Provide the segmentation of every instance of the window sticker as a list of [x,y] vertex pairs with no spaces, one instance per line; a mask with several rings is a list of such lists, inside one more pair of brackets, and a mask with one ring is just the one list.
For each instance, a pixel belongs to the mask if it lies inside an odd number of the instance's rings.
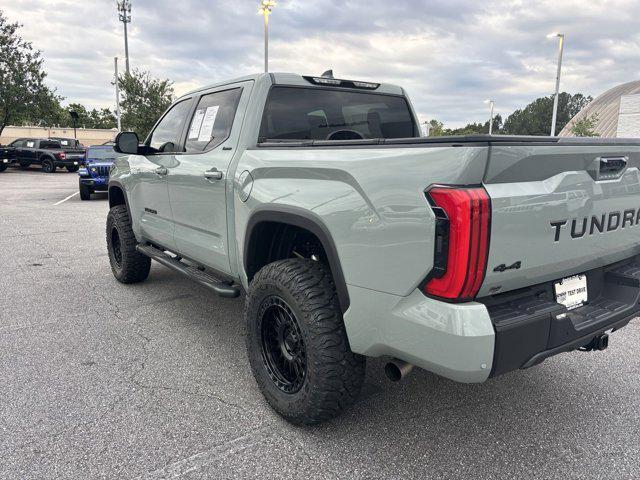
[[195,113],[189,132],[188,137],[189,140],[196,139],[200,136],[199,135],[205,114],[205,109],[198,109]]
[[211,140],[214,124],[216,119],[219,108],[219,105],[207,107],[202,124],[198,138],[198,142],[207,142]]

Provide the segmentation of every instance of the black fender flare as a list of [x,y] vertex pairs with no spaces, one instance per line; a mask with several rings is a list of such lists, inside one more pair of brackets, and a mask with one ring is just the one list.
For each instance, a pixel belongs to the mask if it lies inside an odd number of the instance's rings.
[[109,179],[108,188],[108,196],[109,208],[113,208],[113,207],[122,203],[116,201],[112,192],[112,189],[117,188],[122,192],[123,201],[129,215],[129,217],[133,222],[133,217],[131,216],[131,212],[127,197],[125,188],[123,184],[119,181],[115,179]]
[[40,163],[41,164],[46,160],[50,160],[55,163],[56,160],[54,156],[50,154],[46,154],[46,153],[39,156],[38,160]]
[[274,222],[288,224],[308,230],[318,238],[322,245],[326,254],[338,297],[342,314],[349,308],[350,302],[346,282],[335,245],[330,232],[320,217],[314,213],[302,208],[286,205],[269,204],[258,207],[251,215],[247,223],[244,240],[243,265],[249,281],[253,278],[249,271],[249,259],[252,248],[250,244],[254,228],[259,224],[265,222]]

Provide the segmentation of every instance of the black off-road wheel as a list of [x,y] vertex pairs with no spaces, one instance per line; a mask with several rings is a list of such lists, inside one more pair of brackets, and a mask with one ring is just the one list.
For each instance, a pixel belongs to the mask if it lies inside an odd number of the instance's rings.
[[79,191],[81,200],[85,201],[91,199],[91,194],[93,193],[92,189],[88,185],[81,183],[79,185]]
[[20,168],[24,170],[29,169],[31,165],[29,162],[20,162],[19,165]]
[[45,173],[55,173],[56,169],[56,167],[53,161],[49,159],[44,159],[42,162],[42,171]]
[[70,166],[66,166],[66,170],[71,173],[74,173],[78,171],[79,170],[79,166],[77,165],[68,165]]
[[7,169],[8,165],[9,164],[1,163],[0,164],[0,172],[4,172]]
[[255,275],[246,299],[245,316],[247,330],[246,345],[251,368],[260,389],[271,407],[286,419],[295,424],[313,425],[332,418],[355,402],[363,384],[365,372],[365,357],[354,353],[350,350],[334,284],[329,269],[321,263],[306,259],[286,259],[267,265]]
[[143,281],[147,278],[150,270],[151,259],[135,250],[137,243],[132,229],[130,217],[125,205],[118,205],[110,209],[107,219],[106,232],[107,248],[112,271],[116,279],[122,283],[135,283]]

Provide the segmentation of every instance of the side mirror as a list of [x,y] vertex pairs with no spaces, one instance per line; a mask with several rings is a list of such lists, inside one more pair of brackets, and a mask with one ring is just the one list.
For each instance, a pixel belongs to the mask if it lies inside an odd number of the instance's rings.
[[136,133],[132,132],[120,132],[116,137],[115,142],[114,149],[117,153],[130,154],[137,154],[139,149],[139,139]]

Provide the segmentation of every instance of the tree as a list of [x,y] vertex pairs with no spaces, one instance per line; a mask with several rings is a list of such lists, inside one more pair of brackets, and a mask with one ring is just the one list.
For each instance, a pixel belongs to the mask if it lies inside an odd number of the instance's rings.
[[444,124],[436,119],[432,119],[427,123],[429,130],[429,135],[427,136],[434,137],[438,137],[443,135],[444,128]]
[[141,139],[145,138],[157,120],[173,101],[173,82],[167,79],[158,79],[151,77],[149,72],[134,69],[132,73],[126,73],[118,79],[120,89],[123,97],[121,103],[123,129],[136,132]]
[[[531,103],[522,109],[518,109],[507,118],[504,124],[504,129],[503,133],[515,135],[549,135],[550,131],[554,99],[553,95],[536,99]],[[573,117],[592,100],[592,97],[578,93],[574,95],[564,92],[559,95],[558,109],[556,125],[556,132],[560,132],[569,121]]]
[[[452,136],[488,134],[489,130],[489,120],[484,123],[471,123],[457,129],[445,128],[442,122],[434,119],[429,122],[430,130],[429,136],[435,137],[442,136]],[[495,134],[501,133],[502,125],[502,118],[500,114],[495,114],[493,120],[492,133]]]
[[23,40],[17,33],[21,26],[17,23],[10,23],[0,9],[0,134],[10,122],[16,123],[25,121],[40,122],[60,102],[61,98],[44,84],[46,74],[43,69],[43,59],[40,52],[33,49],[32,44]]
[[582,118],[578,120],[574,124],[571,129],[572,134],[578,137],[595,137],[600,136],[595,130],[598,120],[598,115],[597,113],[590,116]]

